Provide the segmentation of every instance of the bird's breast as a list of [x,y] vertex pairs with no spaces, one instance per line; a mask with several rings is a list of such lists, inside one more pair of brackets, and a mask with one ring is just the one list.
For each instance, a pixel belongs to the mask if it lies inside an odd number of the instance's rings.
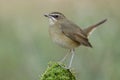
[[49,27],[49,31],[50,37],[51,37],[53,42],[61,46],[62,47],[71,49],[79,46],[80,44],[74,41],[68,37],[63,33],[59,27],[60,26],[51,26]]

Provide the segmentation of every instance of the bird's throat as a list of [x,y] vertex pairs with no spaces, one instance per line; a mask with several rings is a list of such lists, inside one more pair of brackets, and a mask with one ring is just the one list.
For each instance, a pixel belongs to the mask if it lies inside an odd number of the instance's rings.
[[51,17],[52,18],[49,18],[50,25],[54,25],[57,21],[55,18]]

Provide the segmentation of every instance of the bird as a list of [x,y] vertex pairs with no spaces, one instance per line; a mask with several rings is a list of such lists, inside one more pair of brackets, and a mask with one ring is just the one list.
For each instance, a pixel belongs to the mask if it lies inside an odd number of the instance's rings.
[[[68,68],[70,68],[71,67],[75,52],[75,48],[76,48],[82,45],[88,47],[92,48],[92,46],[88,39],[89,36],[93,31],[94,30],[100,25],[107,21],[107,19],[105,19],[101,21],[94,25],[88,27],[84,29],[81,29],[78,25],[74,23],[61,13],[59,12],[52,12],[50,13],[44,14],[44,16],[48,18],[49,22],[49,34],[53,42],[60,46],[69,50],[72,55],[71,56],[71,57]],[[63,61],[65,60],[69,53],[67,53],[62,60]]]

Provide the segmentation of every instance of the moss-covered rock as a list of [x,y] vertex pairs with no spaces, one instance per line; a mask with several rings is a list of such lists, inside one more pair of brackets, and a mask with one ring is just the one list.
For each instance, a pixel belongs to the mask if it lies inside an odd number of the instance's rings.
[[72,74],[70,70],[65,68],[64,65],[59,65],[58,63],[54,62],[50,62],[48,68],[47,69],[43,74],[40,79],[41,80],[76,80],[74,75]]

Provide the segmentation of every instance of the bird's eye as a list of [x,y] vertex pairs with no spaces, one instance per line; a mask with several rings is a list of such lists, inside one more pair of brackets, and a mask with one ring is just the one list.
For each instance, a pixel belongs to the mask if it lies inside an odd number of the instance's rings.
[[54,18],[58,18],[60,16],[57,15],[53,15]]

